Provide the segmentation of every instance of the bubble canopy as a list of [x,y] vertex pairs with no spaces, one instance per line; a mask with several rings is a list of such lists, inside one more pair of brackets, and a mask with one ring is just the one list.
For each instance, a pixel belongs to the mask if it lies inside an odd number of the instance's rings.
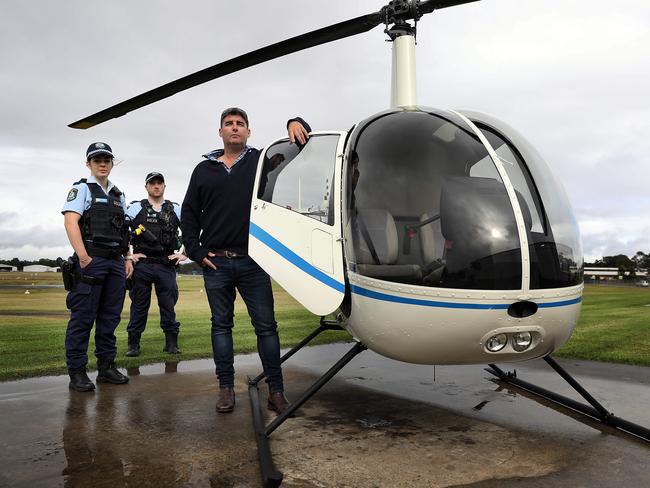
[[361,275],[393,282],[445,288],[499,290],[560,288],[581,284],[583,277],[583,261],[578,229],[566,194],[541,157],[521,135],[497,119],[475,112],[458,113],[422,107],[415,109],[391,109],[364,120],[352,131],[343,182],[345,240],[348,269]]

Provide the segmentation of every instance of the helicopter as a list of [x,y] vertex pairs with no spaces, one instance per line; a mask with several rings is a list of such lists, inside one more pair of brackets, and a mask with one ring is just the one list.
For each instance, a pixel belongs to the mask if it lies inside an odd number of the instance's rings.
[[487,364],[500,380],[528,387],[493,364],[543,358],[592,404],[582,413],[649,440],[648,430],[612,416],[548,356],[569,339],[579,319],[583,290],[583,259],[579,230],[564,188],[540,155],[522,135],[502,121],[480,112],[439,109],[418,105],[415,86],[415,42],[417,22],[427,13],[479,0],[394,0],[377,12],[355,18],[270,45],[181,78],[71,124],[75,128],[87,128],[165,98],[183,90],[284,55],[365,32],[383,24],[392,46],[391,108],[365,118],[347,131],[314,131],[303,147],[283,138],[270,143],[261,155],[251,205],[248,254],[281,286],[310,312],[322,317],[320,327],[282,357],[284,361],[326,329],[344,329],[352,335],[355,345],[284,413],[264,427],[256,385],[264,376],[248,379],[264,484],[277,487],[283,477],[272,464],[268,436],[360,352],[368,348],[389,358],[415,364]]

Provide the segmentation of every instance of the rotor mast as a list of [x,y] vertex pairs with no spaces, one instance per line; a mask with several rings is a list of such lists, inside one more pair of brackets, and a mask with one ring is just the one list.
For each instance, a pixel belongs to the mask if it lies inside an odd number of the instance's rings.
[[[380,12],[386,27],[384,31],[389,37],[392,45],[391,107],[413,107],[417,105],[416,75],[416,55],[415,50],[417,21],[425,14],[433,12],[434,10],[474,2],[479,0],[391,0]],[[413,24],[408,23],[411,19]]]
[[[416,23],[422,14],[418,11],[419,1],[415,0],[393,0],[383,9],[384,19],[386,26],[384,32],[389,36],[389,40],[392,44],[391,103],[391,107],[414,107],[417,103],[416,74],[416,55],[415,51]],[[415,21],[412,26],[406,19]]]
[[396,31],[394,26],[390,31],[392,46],[392,68],[391,91],[391,107],[414,107],[417,103],[416,76],[416,67],[415,34],[414,29],[407,31],[400,26],[401,33],[392,38]]

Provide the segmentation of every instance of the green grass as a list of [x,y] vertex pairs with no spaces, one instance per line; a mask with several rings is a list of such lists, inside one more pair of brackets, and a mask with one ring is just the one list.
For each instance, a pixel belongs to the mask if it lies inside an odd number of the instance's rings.
[[[30,293],[26,295],[25,288],[14,288],[6,286],[27,285],[60,284],[61,276],[53,273],[2,273],[0,277],[0,380],[9,380],[44,375],[62,374],[66,372],[64,347],[65,333],[69,313],[65,305],[66,292],[61,288],[29,289]],[[176,308],[178,320],[182,323],[179,339],[182,354],[174,357],[162,352],[165,337],[159,326],[159,315],[154,293],[146,329],[141,339],[142,353],[138,358],[128,358],[124,356],[127,346],[127,326],[130,300],[126,298],[121,321],[116,332],[118,348],[118,364],[122,367],[130,367],[169,360],[183,360],[212,357],[210,338],[210,315],[208,303],[202,289],[203,281],[201,277],[179,275],[180,298]],[[295,345],[318,325],[320,318],[308,312],[278,286],[274,284],[274,294],[282,348]],[[235,305],[235,323],[234,336],[235,352],[240,353],[256,351],[256,338],[243,302],[238,298]],[[343,332],[328,331],[316,338],[311,344],[319,344],[351,340],[349,334]],[[89,349],[89,369],[95,369],[94,342],[92,334]]]
[[650,366],[650,289],[630,286],[613,287],[612,286],[586,286],[580,320],[570,340],[554,354],[555,356]]
[[[65,290],[55,288],[31,289],[27,296],[24,288],[12,288],[5,285],[60,284],[60,276],[53,273],[1,273],[0,278],[0,380],[16,379],[42,375],[62,374],[66,372],[64,349],[65,330],[69,315],[65,305]],[[650,290],[645,288],[588,286],[585,290],[581,319],[570,341],[557,352],[557,356],[650,366],[650,306]],[[126,299],[121,322],[117,330],[119,366],[130,367],[173,359],[182,360],[211,357],[210,331],[210,315],[201,277],[179,276],[180,299],[177,308],[177,316],[182,325],[179,341],[183,353],[177,357],[162,353],[165,338],[159,327],[159,317],[154,295],[147,327],[141,341],[142,355],[136,358],[125,358],[127,339],[126,329],[130,299]],[[282,347],[293,346],[318,325],[319,318],[308,312],[280,288],[273,286]],[[234,340],[236,352],[256,352],[255,336],[243,303],[238,299],[235,308]],[[328,331],[317,338],[312,344],[351,340],[348,333]],[[89,369],[96,367],[93,353],[94,345],[91,336]]]

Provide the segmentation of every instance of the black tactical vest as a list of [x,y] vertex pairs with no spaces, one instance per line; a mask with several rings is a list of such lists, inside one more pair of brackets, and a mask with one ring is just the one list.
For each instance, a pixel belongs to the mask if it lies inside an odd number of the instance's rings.
[[91,206],[85,210],[79,223],[86,250],[90,256],[97,256],[115,258],[125,253],[128,248],[128,230],[125,220],[125,214],[120,198],[122,193],[115,185],[107,195],[98,183],[87,183],[85,178],[79,181],[87,184],[92,197]]
[[131,227],[133,231],[141,224],[156,237],[156,242],[147,242],[142,235],[133,235],[132,238],[134,253],[142,253],[150,257],[160,257],[169,255],[179,248],[178,241],[178,236],[179,220],[174,210],[173,204],[170,200],[165,200],[161,208],[160,212],[156,212],[151,204],[146,198],[140,201],[142,207],[141,210],[131,222]]

